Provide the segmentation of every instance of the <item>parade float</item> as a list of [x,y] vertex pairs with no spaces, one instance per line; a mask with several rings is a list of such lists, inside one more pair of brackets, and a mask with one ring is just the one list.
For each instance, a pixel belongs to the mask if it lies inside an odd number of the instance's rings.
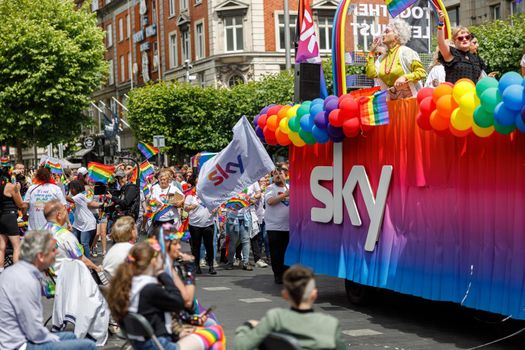
[[[486,77],[476,83],[462,79],[454,85],[445,83],[433,89],[422,89],[416,98],[388,102],[384,93],[370,89],[347,92],[344,61],[345,19],[350,0],[342,0],[336,12],[333,29],[333,95],[293,105],[264,107],[254,119],[256,134],[267,144],[288,146],[290,163],[290,241],[286,256],[286,264],[302,263],[313,268],[316,272],[345,279],[349,296],[359,299],[356,286],[377,287],[438,301],[455,302],[467,307],[525,319],[525,214],[525,124],[524,81],[518,73],[508,72],[498,80]],[[431,1],[434,9],[445,10],[441,1]],[[450,24],[446,15],[445,31],[450,37]]]

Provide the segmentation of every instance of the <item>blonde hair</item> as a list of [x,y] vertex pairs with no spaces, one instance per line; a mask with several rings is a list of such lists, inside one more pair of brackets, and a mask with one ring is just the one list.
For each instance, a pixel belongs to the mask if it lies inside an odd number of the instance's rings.
[[111,230],[111,237],[115,243],[130,242],[133,237],[133,231],[135,228],[135,222],[133,218],[129,216],[124,216],[117,219],[113,226]]
[[165,168],[161,170],[158,175],[158,179],[159,179],[164,176],[169,176],[167,177],[171,180],[173,178],[173,174],[172,171],[166,168]]
[[471,33],[468,28],[461,26],[460,26],[452,29],[452,39],[455,40],[460,32],[467,32],[468,34],[472,34]]

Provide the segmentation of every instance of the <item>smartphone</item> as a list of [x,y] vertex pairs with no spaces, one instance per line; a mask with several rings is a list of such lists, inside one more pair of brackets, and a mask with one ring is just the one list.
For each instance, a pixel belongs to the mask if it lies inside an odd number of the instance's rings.
[[214,310],[217,307],[213,305],[209,307],[202,315],[202,316],[206,316]]

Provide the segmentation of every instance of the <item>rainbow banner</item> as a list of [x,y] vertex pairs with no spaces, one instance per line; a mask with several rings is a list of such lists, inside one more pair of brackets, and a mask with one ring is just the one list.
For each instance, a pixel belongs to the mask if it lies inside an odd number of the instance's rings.
[[52,162],[48,160],[47,159],[45,166],[45,167],[49,169],[52,174],[63,174],[63,170],[61,164],[59,163]]
[[88,162],[88,176],[92,181],[97,182],[107,183],[111,177],[115,170],[114,166],[107,165],[95,162]]
[[168,212],[172,209],[173,209],[173,206],[168,204],[163,204],[151,217],[151,218],[153,222],[158,221],[158,219]]
[[143,162],[142,162],[139,167],[140,169],[140,174],[141,180],[145,180],[148,176],[153,175],[155,172],[153,165],[148,161],[147,160]]
[[139,150],[146,158],[147,159],[149,159],[159,153],[160,150],[157,148],[142,142],[139,142],[137,146]]
[[390,14],[394,19],[396,17],[409,7],[413,5],[418,0],[385,0],[385,3]]
[[363,125],[368,125],[372,126],[385,125],[389,123],[389,114],[387,102],[387,90],[378,92],[372,96],[368,97],[361,97],[359,101],[360,105],[360,111],[361,121]]
[[5,156],[4,156],[0,158],[0,165],[1,167],[5,167],[10,166],[10,158]]
[[243,208],[247,207],[250,205],[249,202],[243,199],[239,198],[232,198],[225,203],[225,208],[233,210],[239,210]]

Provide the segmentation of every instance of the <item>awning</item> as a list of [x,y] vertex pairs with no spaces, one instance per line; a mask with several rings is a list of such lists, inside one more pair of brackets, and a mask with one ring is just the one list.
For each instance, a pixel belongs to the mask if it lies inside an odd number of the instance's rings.
[[82,158],[93,150],[94,149],[88,149],[84,148],[76,152],[72,155],[66,158],[71,159],[78,159]]

